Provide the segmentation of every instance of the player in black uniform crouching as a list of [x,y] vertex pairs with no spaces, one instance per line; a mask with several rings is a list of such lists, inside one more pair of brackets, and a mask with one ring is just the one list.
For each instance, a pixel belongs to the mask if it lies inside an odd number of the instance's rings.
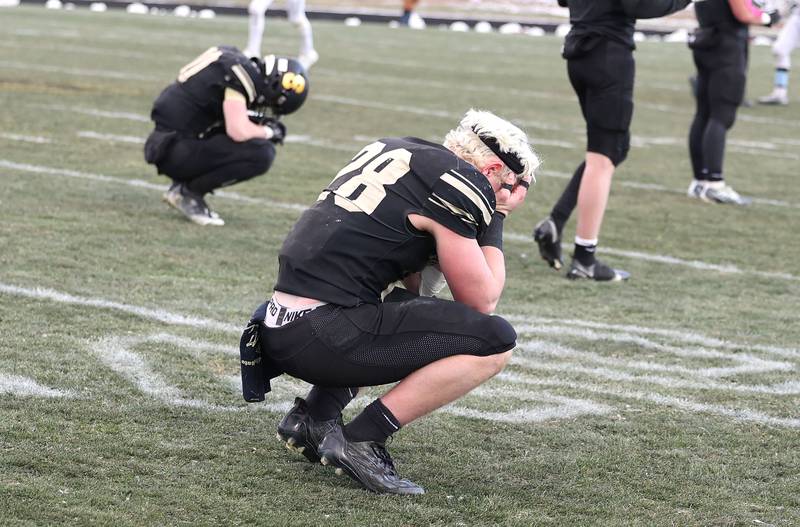
[[280,116],[294,112],[302,105],[308,93],[308,81],[303,67],[296,60],[269,55],[262,60],[249,58],[233,47],[220,46],[210,48],[180,70],[177,80],[164,89],[155,101],[151,114],[156,127],[145,143],[145,160],[174,181],[163,197],[166,202],[200,225],[223,225],[224,221],[207,206],[204,196],[216,189],[249,179],[264,173],[270,168],[275,156],[275,144],[282,143],[286,133],[285,125],[278,120]]
[[[509,213],[522,204],[539,161],[523,131],[489,112],[470,110],[445,139],[444,146],[413,137],[382,139],[364,147],[321,193],[316,203],[302,215],[280,249],[278,281],[271,299],[257,309],[241,341],[244,397],[251,401],[263,400],[270,378],[285,373],[314,385],[305,399],[297,398],[295,406],[278,426],[278,437],[313,461],[335,466],[371,491],[401,494],[422,494],[424,489],[398,475],[384,441],[403,426],[464,395],[502,370],[515,347],[516,333],[506,320],[492,314],[504,288],[503,221]],[[399,382],[345,426],[340,414],[361,387]],[[418,291],[436,292],[446,280],[455,301],[417,295]],[[402,280],[407,288],[390,288]]]

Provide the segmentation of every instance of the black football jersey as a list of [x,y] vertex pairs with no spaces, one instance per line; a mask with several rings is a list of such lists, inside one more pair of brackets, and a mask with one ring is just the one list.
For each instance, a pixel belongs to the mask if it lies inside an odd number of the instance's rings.
[[181,69],[176,81],[163,90],[155,102],[151,114],[152,120],[162,127],[187,133],[191,135],[198,135],[220,126],[224,123],[222,104],[225,90],[229,88],[243,95],[250,110],[266,104],[268,94],[264,76],[255,63],[235,48],[228,46],[217,46],[209,49]]
[[489,226],[496,202],[493,190],[487,178],[472,165],[459,158],[443,146],[412,137],[382,139],[363,148],[323,191],[315,205],[303,213],[284,243],[279,256],[279,272],[276,290],[346,306],[380,302],[382,292],[392,283],[423,268],[435,254],[435,240],[429,233],[417,231],[406,218],[412,213],[427,216],[464,237],[475,238]]

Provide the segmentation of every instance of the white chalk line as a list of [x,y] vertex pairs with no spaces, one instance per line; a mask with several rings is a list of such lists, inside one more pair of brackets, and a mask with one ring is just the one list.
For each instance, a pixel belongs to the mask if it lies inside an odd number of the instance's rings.
[[[0,292],[33,298],[121,311],[168,324],[198,327],[238,334],[240,330],[239,326],[212,320],[171,313],[163,310],[138,307],[101,299],[87,299],[49,290],[23,288],[0,283]],[[110,342],[119,353],[110,355],[121,364],[118,371],[142,389],[163,400],[181,400],[180,405],[202,408],[217,409],[215,405],[186,397],[174,391],[157,377],[148,375],[147,366],[129,352],[123,344],[133,342],[142,342],[142,337],[113,337],[117,340],[102,341],[107,346]],[[649,394],[644,394],[641,398],[669,406],[677,406],[681,408],[719,414],[734,418],[784,426],[795,426],[792,420],[770,416],[746,409],[740,410],[699,403],[685,399]],[[195,340],[178,337],[169,337],[165,341],[180,346],[194,346]],[[196,347],[200,351],[220,351],[231,354],[229,350],[210,344]],[[669,330],[660,330],[656,328],[641,328],[664,335],[681,335]],[[639,392],[626,392],[604,389],[602,393],[621,394],[628,397]],[[532,384],[538,381],[511,374],[502,374]],[[591,386],[572,382],[569,386],[578,387],[589,386],[588,391],[597,391]],[[589,321],[577,321],[589,325],[599,324]],[[780,386],[774,388],[774,393],[780,393]],[[563,381],[558,381],[557,386],[566,386]],[[164,338],[160,333],[153,337],[157,339]],[[765,393],[769,393],[769,387],[764,387]],[[791,389],[792,383],[784,384]],[[739,348],[745,348],[741,345],[733,345]]]
[[116,142],[138,144],[145,144],[145,138],[134,136],[123,135],[107,134],[91,131],[78,131],[76,136],[87,139],[93,139],[110,142]]
[[[127,112],[115,112],[83,107],[74,107],[52,104],[35,104],[31,106],[53,110],[78,113],[99,117],[123,119],[150,123],[150,118],[146,115]],[[614,184],[618,186],[676,194],[685,194],[685,190],[669,188],[658,184],[630,181],[623,180]],[[353,150],[347,145],[322,139],[311,139],[307,141],[293,139],[291,135],[287,138],[287,142],[301,143],[313,146],[349,152]],[[762,205],[793,208],[800,208],[800,203],[794,203],[768,198],[752,197],[754,203]],[[425,113],[418,108],[411,110],[407,107],[388,105],[381,103],[374,103],[376,108],[383,106],[394,111],[415,113],[424,115]],[[540,174],[565,179],[571,178],[571,174],[561,172],[544,170]],[[339,103],[361,105],[359,100],[336,97]],[[565,146],[567,142],[555,141],[550,141],[541,144],[551,144],[555,146]],[[440,112],[448,116],[448,119],[460,119],[460,115],[454,113]],[[664,143],[667,138],[655,138],[656,142],[660,141]],[[320,95],[316,98],[322,99],[328,96]],[[524,122],[514,121],[521,125],[525,126]],[[544,127],[548,127],[543,123],[537,123]],[[648,140],[644,137],[643,142]]]
[[67,75],[83,77],[94,77],[121,80],[128,80],[147,81],[154,82],[163,79],[157,76],[143,75],[126,72],[122,72],[104,69],[100,70],[88,68],[69,68],[60,66],[40,64],[31,62],[21,62],[0,60],[0,68],[16,69],[28,71],[36,71],[48,73],[57,73],[63,75]]
[[800,428],[800,419],[794,418],[778,417],[744,408],[732,408],[719,405],[707,404],[678,397],[661,395],[653,393],[627,390],[599,386],[587,383],[546,379],[533,379],[511,373],[503,372],[498,375],[498,378],[509,382],[535,386],[568,388],[591,393],[654,403],[663,406],[672,407],[695,413],[706,413],[719,416],[732,418],[736,420],[790,428]]
[[0,138],[9,140],[13,141],[26,142],[38,144],[48,144],[52,142],[50,139],[43,137],[37,136],[33,136],[10,133],[0,132]]
[[[788,371],[796,370],[796,366],[792,363],[760,359],[748,354],[728,353],[703,349],[657,344],[643,337],[626,334],[599,334],[593,331],[561,328],[554,328],[526,325],[515,328],[520,333],[561,337],[565,336],[578,337],[587,341],[596,341],[600,340],[621,343],[631,343],[645,349],[652,349],[663,353],[663,356],[670,355],[684,359],[716,359],[738,363],[736,367],[699,367],[695,365],[686,366],[656,363],[651,360],[636,361],[603,356],[596,353],[575,350],[569,347],[544,341],[525,342],[519,345],[524,355],[546,356],[558,359],[576,359],[581,363],[590,362],[630,369],[657,372],[666,372],[701,378],[717,378],[743,374]],[[682,364],[688,361],[679,360]]]
[[42,287],[30,288],[20,287],[6,283],[0,282],[0,293],[41,300],[46,300],[60,303],[113,310],[135,315],[142,318],[153,320],[172,325],[177,325],[219,331],[229,333],[240,333],[243,327],[209,319],[172,313],[162,309],[155,309],[132,305],[104,299],[77,296]]
[[[26,172],[75,178],[101,182],[119,184],[163,192],[168,189],[168,185],[155,184],[139,179],[120,178],[71,170],[32,165],[0,159],[0,168],[4,168]],[[298,204],[286,203],[251,197],[228,191],[215,191],[215,196],[222,198],[250,204],[265,205],[274,208],[296,211],[303,211],[308,207]]]
[[68,390],[61,390],[47,387],[40,384],[31,378],[17,375],[5,374],[0,371],[0,394],[9,394],[21,396],[29,396],[51,398],[72,398],[76,396],[75,392]]
[[511,315],[506,317],[511,321],[522,326],[533,324],[544,326],[561,325],[583,328],[597,329],[647,335],[654,335],[692,344],[699,344],[703,346],[736,350],[753,350],[788,358],[800,358],[800,349],[756,344],[744,344],[725,341],[689,331],[681,331],[626,324],[613,324],[576,319],[541,317],[533,315]]
[[[722,273],[752,275],[771,279],[775,278],[792,281],[800,280],[800,277],[782,272],[771,272],[741,269],[735,266],[726,264],[712,264],[694,260],[686,260],[670,256],[645,253],[604,247],[600,247],[599,252],[639,260],[676,266],[680,266],[707,271],[716,271]],[[168,186],[151,183],[143,180],[135,179],[119,178],[71,170],[19,163],[4,159],[0,159],[0,168],[47,175],[69,177],[123,185],[154,190],[162,192],[167,190]],[[245,196],[234,192],[226,191],[216,191],[215,197],[251,204],[267,205],[273,208],[301,212],[307,209],[305,205],[281,202]],[[533,244],[531,235],[524,235],[507,231],[504,235],[507,240],[527,244]]]

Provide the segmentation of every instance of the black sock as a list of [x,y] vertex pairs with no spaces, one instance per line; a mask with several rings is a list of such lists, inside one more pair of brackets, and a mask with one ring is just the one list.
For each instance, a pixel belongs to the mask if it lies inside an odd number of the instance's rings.
[[706,169],[702,169],[695,177],[695,179],[699,181],[707,181],[710,179],[709,176],[709,171]]
[[560,236],[565,224],[576,206],[578,194],[586,162],[582,162],[576,169],[567,185],[552,210],[550,215],[553,220],[559,235]]
[[713,182],[723,181],[724,177],[721,173],[710,173],[708,176],[708,181]]
[[309,393],[306,398],[307,407],[312,418],[318,421],[322,421],[336,419],[341,413],[345,406],[351,402],[358,392],[358,388],[327,388],[314,386]]
[[576,244],[575,243],[574,255],[575,259],[579,261],[583,266],[589,266],[595,263],[596,259],[595,260],[596,245],[591,245],[587,246]]
[[400,429],[401,425],[389,409],[384,406],[380,399],[377,399],[369,405],[354,419],[344,427],[344,432],[347,439],[355,442],[370,441],[374,441],[383,443],[389,437]]

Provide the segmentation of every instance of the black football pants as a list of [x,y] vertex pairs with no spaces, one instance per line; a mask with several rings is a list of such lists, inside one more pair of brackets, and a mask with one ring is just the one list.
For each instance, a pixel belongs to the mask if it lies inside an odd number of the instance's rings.
[[[585,54],[568,60],[567,67],[570,82],[578,98],[587,129],[587,151],[606,155],[616,167],[626,158],[630,145],[630,125],[633,113],[633,95],[635,72],[635,64],[632,50],[627,46],[612,40],[604,39]],[[585,165],[581,162],[550,214],[559,226],[563,226],[575,208]]]
[[188,138],[176,138],[167,152],[157,165],[159,171],[177,182],[184,182],[191,191],[203,195],[215,189],[250,179],[264,173],[270,168],[275,156],[275,146],[267,139],[253,139],[243,142],[235,142],[223,132],[204,139]]
[[318,308],[297,320],[278,328],[260,327],[262,351],[279,370],[312,384],[328,387],[355,387],[381,385],[398,381],[428,364],[449,356],[463,354],[487,356],[507,351],[515,347],[516,333],[511,325],[501,317],[483,314],[458,302],[427,297],[408,296],[379,304],[364,304],[354,307],[345,307],[329,304]]
[[712,48],[692,50],[697,72],[696,112],[690,129],[689,140],[689,150],[695,179],[722,180],[724,154],[727,130],[733,126],[738,108],[744,98],[746,79],[747,55],[747,35],[722,34],[718,45]]

